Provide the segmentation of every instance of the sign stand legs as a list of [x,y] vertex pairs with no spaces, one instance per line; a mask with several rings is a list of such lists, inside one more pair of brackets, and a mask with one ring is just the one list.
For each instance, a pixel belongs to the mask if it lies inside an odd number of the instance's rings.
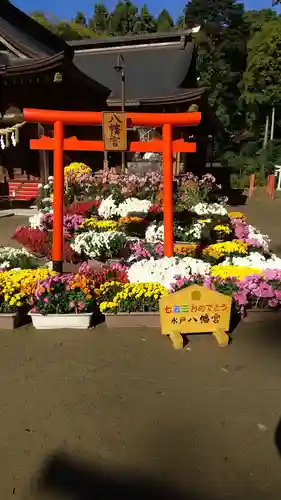
[[225,331],[221,329],[218,330],[212,333],[213,337],[214,336],[218,343],[220,347],[224,347],[228,346],[229,342],[229,337]]
[[175,350],[179,350],[183,348],[183,338],[181,334],[182,333],[176,332],[171,332],[169,336]]

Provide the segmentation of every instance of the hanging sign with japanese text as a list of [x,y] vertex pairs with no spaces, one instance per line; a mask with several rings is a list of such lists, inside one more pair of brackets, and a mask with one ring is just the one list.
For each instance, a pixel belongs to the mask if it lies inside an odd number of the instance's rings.
[[126,113],[122,112],[103,112],[103,129],[104,151],[127,151],[127,117]]
[[186,333],[195,333],[214,332],[220,330],[229,331],[232,298],[223,294],[208,289],[198,285],[192,285],[160,299],[159,304],[162,334],[168,335],[173,332]]

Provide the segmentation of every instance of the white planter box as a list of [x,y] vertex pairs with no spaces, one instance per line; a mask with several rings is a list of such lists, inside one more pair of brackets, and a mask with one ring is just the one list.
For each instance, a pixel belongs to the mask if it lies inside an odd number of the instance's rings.
[[29,312],[30,317],[31,315],[33,326],[37,329],[46,330],[69,329],[85,329],[89,328],[92,315],[92,313],[66,314],[56,314],[42,315],[37,313],[33,313]]

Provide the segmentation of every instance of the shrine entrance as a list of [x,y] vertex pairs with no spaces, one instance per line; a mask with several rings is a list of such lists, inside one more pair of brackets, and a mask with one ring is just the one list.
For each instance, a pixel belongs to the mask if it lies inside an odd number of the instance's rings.
[[[115,150],[134,152],[157,152],[163,154],[163,201],[164,223],[164,255],[168,257],[173,256],[173,153],[196,153],[196,142],[186,142],[182,139],[173,140],[172,131],[174,126],[196,126],[200,124],[201,118],[201,112],[173,113],[123,113],[123,123],[119,113],[63,111],[31,109],[24,109],[23,115],[26,122],[46,124],[53,124],[54,128],[53,138],[44,136],[30,140],[30,150],[48,150],[54,152],[54,202],[52,256],[54,271],[63,272],[63,233],[64,191],[64,162],[63,155],[64,151],[106,151],[111,138],[104,134],[104,141],[79,140],[75,137],[64,138],[64,125],[71,125],[102,126],[105,121],[114,125],[113,131],[114,141],[112,145]],[[156,139],[146,142],[133,141],[127,144],[123,126],[125,116],[126,127],[162,127],[162,139]],[[110,119],[109,114],[114,115],[121,119],[119,126],[117,120],[113,123]]]

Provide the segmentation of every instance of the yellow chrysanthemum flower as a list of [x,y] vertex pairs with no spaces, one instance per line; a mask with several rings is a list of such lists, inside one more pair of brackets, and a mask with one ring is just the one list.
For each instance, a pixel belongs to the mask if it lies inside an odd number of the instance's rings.
[[214,228],[214,230],[218,232],[222,232],[226,234],[231,234],[232,231],[229,226],[225,225],[216,225]]
[[220,265],[222,266],[216,265],[218,266],[213,266],[211,269],[211,275],[217,277],[224,279],[231,277],[241,280],[245,279],[248,276],[256,274],[263,274],[262,270],[256,268],[252,268],[240,266],[228,265]]
[[118,227],[118,223],[110,220],[98,221],[94,218],[86,218],[80,226],[79,225],[80,229],[89,229],[99,231],[116,231]]
[[210,245],[203,250],[203,255],[209,257],[216,259],[220,259],[226,255],[232,254],[247,255],[248,253],[248,244],[241,240],[234,240],[232,241],[228,241],[214,244]]
[[229,212],[228,215],[230,218],[237,219],[246,219],[246,217],[244,213],[240,212]]

